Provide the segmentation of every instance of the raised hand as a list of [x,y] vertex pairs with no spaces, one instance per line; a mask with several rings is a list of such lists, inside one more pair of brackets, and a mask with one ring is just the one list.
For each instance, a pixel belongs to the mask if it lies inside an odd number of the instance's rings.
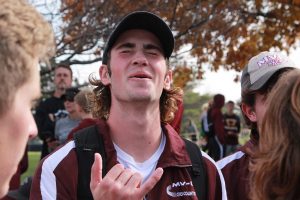
[[95,156],[95,160],[92,167],[91,172],[91,178],[90,187],[94,200],[99,200],[103,199],[108,200],[112,199],[113,200],[121,199],[140,200],[152,189],[162,176],[163,172],[163,168],[157,168],[146,182],[141,185],[142,180],[142,176],[138,173],[134,172],[130,169],[125,169],[123,165],[119,164],[115,165],[106,175],[102,180],[102,159],[100,154],[96,153]]

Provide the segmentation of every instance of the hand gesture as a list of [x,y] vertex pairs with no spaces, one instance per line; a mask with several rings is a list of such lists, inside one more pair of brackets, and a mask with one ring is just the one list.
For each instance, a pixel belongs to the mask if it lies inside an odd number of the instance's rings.
[[91,171],[91,178],[90,187],[94,200],[98,200],[102,199],[107,200],[127,199],[130,200],[141,200],[155,185],[159,181],[162,176],[163,172],[163,168],[157,168],[146,182],[141,185],[142,180],[142,176],[138,173],[134,172],[130,169],[125,169],[123,165],[119,164],[115,165],[106,175],[102,180],[102,159],[99,153],[95,153],[95,159]]

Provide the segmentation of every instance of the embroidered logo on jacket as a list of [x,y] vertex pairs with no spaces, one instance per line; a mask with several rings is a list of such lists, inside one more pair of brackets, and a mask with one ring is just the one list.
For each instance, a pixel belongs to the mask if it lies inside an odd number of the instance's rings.
[[[192,181],[188,182],[183,181],[185,182],[178,181],[180,182],[173,183],[166,188],[166,191],[169,196],[174,197],[191,196],[196,196],[196,195],[195,191],[188,191],[182,191],[182,187],[183,188],[187,189],[188,188],[187,186],[193,186]],[[194,187],[188,187],[190,188],[192,189]]]

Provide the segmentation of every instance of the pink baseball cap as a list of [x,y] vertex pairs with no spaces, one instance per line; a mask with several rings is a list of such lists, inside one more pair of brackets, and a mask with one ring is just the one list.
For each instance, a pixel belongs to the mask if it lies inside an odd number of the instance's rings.
[[254,91],[258,90],[263,87],[265,83],[269,80],[272,75],[278,71],[285,68],[296,68],[296,66],[294,62],[286,56],[284,54],[277,52],[271,52],[265,51],[251,58],[245,68],[243,69],[241,81],[241,85],[242,91]]

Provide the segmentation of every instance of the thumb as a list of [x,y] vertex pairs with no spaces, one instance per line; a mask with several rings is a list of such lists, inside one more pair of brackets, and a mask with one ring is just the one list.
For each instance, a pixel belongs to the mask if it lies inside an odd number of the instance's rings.
[[96,187],[102,180],[102,158],[100,154],[99,153],[95,153],[94,158],[94,162],[91,169],[91,177],[90,186],[92,192]]

